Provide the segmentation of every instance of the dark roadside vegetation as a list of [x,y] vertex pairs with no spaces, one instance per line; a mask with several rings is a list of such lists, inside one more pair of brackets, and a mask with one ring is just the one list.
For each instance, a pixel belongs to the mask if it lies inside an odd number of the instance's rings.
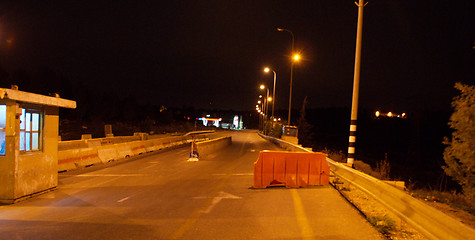
[[[395,180],[404,181],[407,189],[414,196],[427,201],[444,203],[463,210],[473,215],[475,211],[473,205],[463,196],[461,186],[443,171],[441,167],[445,165],[443,153],[446,146],[442,143],[444,138],[450,136],[452,131],[447,124],[452,113],[448,111],[432,111],[408,112],[406,118],[389,117],[375,117],[374,111],[360,108],[356,141],[356,152],[358,160],[353,167],[383,180]],[[311,126],[309,136],[305,142],[300,143],[307,147],[312,147],[314,151],[320,151],[328,153],[330,157],[337,161],[346,162],[350,112],[350,108],[332,108],[330,109],[307,109],[305,118]]]

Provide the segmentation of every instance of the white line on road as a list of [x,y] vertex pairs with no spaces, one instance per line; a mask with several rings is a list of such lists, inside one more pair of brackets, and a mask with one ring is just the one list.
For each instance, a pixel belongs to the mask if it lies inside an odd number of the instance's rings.
[[119,203],[123,202],[129,199],[130,197],[131,196],[127,197],[126,197],[117,201]]
[[226,175],[235,176],[251,176],[254,174],[252,173],[234,173],[230,174],[222,173],[216,173],[211,175],[216,176],[228,176]]
[[80,174],[75,176],[82,177],[133,177],[148,176],[144,174]]

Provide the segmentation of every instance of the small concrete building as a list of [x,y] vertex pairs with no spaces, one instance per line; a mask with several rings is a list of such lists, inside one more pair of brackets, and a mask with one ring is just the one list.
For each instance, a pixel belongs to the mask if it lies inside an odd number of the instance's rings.
[[0,88],[0,203],[6,204],[10,204],[27,197],[56,187],[58,180],[57,168],[59,116],[59,107],[76,109],[76,102],[69,100],[10,89]]

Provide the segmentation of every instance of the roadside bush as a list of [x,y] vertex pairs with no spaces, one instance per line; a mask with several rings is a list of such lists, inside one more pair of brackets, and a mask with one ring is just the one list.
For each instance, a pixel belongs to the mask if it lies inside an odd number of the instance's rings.
[[447,145],[444,152],[444,159],[446,164],[443,168],[447,175],[453,177],[461,186],[467,200],[473,204],[475,200],[475,116],[475,87],[459,83],[455,83],[455,88],[460,91],[460,95],[455,97],[452,103],[454,110],[448,124],[454,130],[450,139],[446,138],[444,139],[443,143]]

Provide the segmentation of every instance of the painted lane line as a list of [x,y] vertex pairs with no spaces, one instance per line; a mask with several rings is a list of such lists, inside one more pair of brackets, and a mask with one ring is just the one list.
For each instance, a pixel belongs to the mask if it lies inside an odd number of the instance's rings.
[[127,197],[126,197],[117,201],[119,203],[123,202],[129,199],[131,197],[129,196]]
[[294,204],[295,212],[299,227],[300,227],[301,233],[303,238],[306,239],[313,239],[314,235],[312,229],[309,224],[308,219],[305,213],[301,199],[296,189],[290,189],[291,193]]
[[231,175],[235,176],[252,176],[255,174],[253,173],[236,173]]
[[80,174],[75,176],[82,177],[135,177],[148,176],[144,174]]
[[255,174],[253,173],[234,173],[230,174],[222,173],[216,173],[211,175],[216,176],[251,176]]

